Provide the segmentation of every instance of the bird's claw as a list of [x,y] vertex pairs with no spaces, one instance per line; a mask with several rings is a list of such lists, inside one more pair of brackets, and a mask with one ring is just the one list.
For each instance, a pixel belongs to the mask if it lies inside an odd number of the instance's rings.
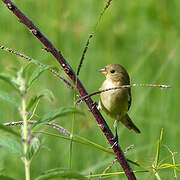
[[116,140],[113,145],[111,147],[112,150],[114,147],[114,146],[118,146],[118,142]]
[[[92,105],[92,109],[93,109],[98,106],[97,102],[93,102]],[[90,111],[92,110],[87,110]]]
[[116,134],[112,139],[112,141],[116,141],[114,143],[110,148],[111,149],[113,149],[114,146],[118,146],[118,135]]
[[118,137],[117,132],[116,135],[111,139],[114,141],[115,141],[113,145],[112,144],[112,149],[114,146],[118,146]]
[[98,106],[97,102],[93,102],[92,107],[93,109]]

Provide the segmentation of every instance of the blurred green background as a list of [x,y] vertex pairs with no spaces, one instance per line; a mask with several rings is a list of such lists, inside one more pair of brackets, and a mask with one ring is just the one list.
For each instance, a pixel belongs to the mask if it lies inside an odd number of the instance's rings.
[[[119,143],[123,149],[132,144],[136,147],[127,154],[128,159],[145,163],[151,165],[155,157],[156,143],[160,135],[161,128],[164,128],[163,144],[168,146],[174,152],[180,152],[180,145],[179,141],[180,135],[179,126],[180,90],[180,43],[179,39],[180,35],[180,0],[140,0],[132,1],[114,0],[111,5],[102,18],[98,25],[94,36],[90,43],[89,48],[80,73],[80,79],[89,93],[98,90],[105,78],[97,71],[101,68],[108,64],[118,63],[124,66],[130,74],[131,82],[139,84],[142,83],[165,84],[171,85],[172,89],[164,89],[144,87],[132,88],[132,105],[129,114],[142,133],[138,135],[119,125]],[[94,31],[96,24],[105,4],[105,0],[80,0],[76,1],[52,0],[40,0],[42,1],[30,0],[22,1],[15,0],[13,1],[20,8],[61,51],[65,58],[73,68],[76,71],[89,34]],[[59,65],[51,55],[41,50],[42,45],[29,31],[25,26],[18,22],[17,18],[0,2],[0,44],[18,51],[40,61],[45,64],[58,66],[61,69]],[[47,136],[42,136],[41,140],[44,146],[33,160],[31,169],[32,179],[39,175],[42,171],[58,167],[69,168],[70,150],[70,142],[68,141]],[[41,100],[36,113],[40,116],[47,112],[59,107],[74,106],[74,91],[69,89],[49,72],[45,72],[34,85],[29,94],[29,96],[33,95],[44,89],[50,89],[53,93],[55,97],[55,102],[51,103],[44,99]],[[76,170],[87,176],[91,172],[94,174],[103,172],[106,167],[111,163],[115,156],[113,156],[95,149],[73,143],[72,154],[72,169]],[[87,138],[105,147],[109,146],[105,139],[96,122],[84,103],[83,103],[76,107],[85,112],[84,116],[75,115],[75,122],[74,133]],[[23,164],[19,158],[10,154],[4,149],[0,147],[0,169],[4,169],[4,172],[10,176],[19,179],[24,179],[24,171]],[[0,53],[0,72],[12,72],[14,68],[19,69],[22,65],[22,61],[20,58],[1,50]],[[0,111],[1,123],[20,120],[20,116],[15,109],[4,101],[0,99]],[[58,124],[71,131],[73,115],[56,119]],[[1,79],[0,84],[0,90],[3,90],[16,97],[15,91]],[[159,173],[163,180],[169,179],[173,179],[173,169],[169,170],[161,170]],[[166,159],[167,162],[171,163],[171,156],[167,149],[163,146],[161,149],[161,154],[160,159]],[[137,179],[156,179],[152,173],[137,173]],[[111,128],[113,128],[113,120],[102,113]],[[111,169],[111,173],[122,170],[118,163]],[[92,98],[98,103],[99,96],[97,95]],[[176,157],[177,164],[180,161],[179,153]],[[142,169],[135,166],[131,164],[132,169]],[[120,179],[119,177],[115,176],[107,179]],[[47,129],[47,130],[57,134],[56,130]],[[68,79],[64,73],[60,70],[62,76]],[[127,179],[123,175],[121,179]],[[19,128],[14,128],[18,131]]]

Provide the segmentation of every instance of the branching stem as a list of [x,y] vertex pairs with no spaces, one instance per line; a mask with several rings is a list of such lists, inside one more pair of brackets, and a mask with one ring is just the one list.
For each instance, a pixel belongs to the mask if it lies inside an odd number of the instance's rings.
[[82,97],[75,102],[78,104],[80,104],[84,101],[92,96],[108,91],[110,91],[120,89],[124,89],[134,87],[151,87],[156,88],[154,87],[163,88],[171,88],[171,87],[170,85],[166,85],[150,84],[133,84],[131,85],[124,85],[116,87],[105,89],[93,92],[93,93],[87,95]]
[[[82,97],[87,95],[88,94],[86,90],[80,80],[76,76],[76,75],[71,67],[67,62],[61,53],[41,32],[32,22],[32,21],[27,18],[21,11],[21,10],[16,7],[11,1],[12,0],[2,0],[6,5],[10,11],[11,11],[18,17],[19,21],[25,25],[32,33],[35,36],[43,43],[46,48],[46,50],[52,54],[56,59],[62,67],[67,75],[68,75],[76,86],[79,92]],[[91,98],[88,98],[85,102],[95,118],[99,126],[106,137],[108,141],[111,146],[115,143],[114,137],[111,131],[106,122],[98,110]],[[115,146],[113,146],[113,150],[116,154],[117,160],[121,165],[126,175],[129,180],[135,180],[136,178],[125,157],[124,154],[119,145]]]

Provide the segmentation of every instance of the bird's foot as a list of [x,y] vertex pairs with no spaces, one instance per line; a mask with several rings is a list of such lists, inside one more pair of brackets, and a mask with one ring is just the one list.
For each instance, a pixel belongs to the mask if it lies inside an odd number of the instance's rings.
[[115,146],[118,146],[118,142],[117,141],[115,142],[114,143],[111,147],[112,150]]
[[113,146],[118,146],[118,137],[117,132],[116,135],[111,139],[114,141],[115,141],[111,148],[115,147]]
[[[93,102],[92,105],[92,109],[93,109],[98,106],[97,102]],[[88,109],[88,111],[92,111],[90,110]]]
[[114,143],[112,146],[113,149],[114,146],[118,146],[118,138],[117,127],[118,121],[116,120],[114,124],[115,132],[115,136],[111,139],[115,142]]
[[97,102],[93,102],[92,106],[93,110],[96,106],[97,109],[98,106]]

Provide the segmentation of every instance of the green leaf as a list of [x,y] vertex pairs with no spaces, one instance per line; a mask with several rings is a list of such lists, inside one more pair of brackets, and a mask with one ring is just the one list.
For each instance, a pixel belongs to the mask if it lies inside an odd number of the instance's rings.
[[19,90],[18,86],[14,81],[15,77],[9,74],[5,73],[0,73],[0,79],[4,80],[6,82],[12,86],[13,88],[19,92]]
[[59,68],[55,66],[50,68],[52,69],[50,70],[53,70],[57,72],[58,73],[59,72]]
[[33,137],[33,139],[32,139],[28,148],[27,157],[28,160],[32,160],[32,159],[36,154],[39,150],[40,146],[40,139],[39,141],[38,137]]
[[7,127],[2,124],[0,124],[0,129],[1,129],[6,132],[10,133],[18,137],[20,137],[20,135],[9,127]]
[[21,105],[18,103],[16,99],[11,96],[9,96],[9,94],[3,91],[0,91],[0,99],[1,99],[8,102],[10,104],[16,107],[17,108]]
[[32,61],[28,61],[27,64],[26,63],[23,67],[22,73],[22,77],[25,77],[27,72],[28,72],[28,70],[33,63]]
[[[56,137],[62,139],[63,139],[74,142],[75,143],[79,143],[79,144],[87,146],[98,149],[99,150],[109,153],[113,155],[114,155],[114,152],[111,150],[102,146],[91,141],[83,137],[77,136],[79,135],[74,135],[73,138],[69,137],[67,137],[60,135],[50,133],[41,131],[37,131],[39,132],[35,132],[33,133],[38,133],[39,135],[39,133],[50,136]],[[137,166],[141,166],[138,163],[128,159],[127,158],[128,162],[129,162]]]
[[114,155],[114,152],[111,150],[95,143],[89,140],[84,141],[86,140],[84,140],[85,138],[75,135],[74,134],[73,138],[69,137],[67,137],[60,135],[50,133],[46,132],[33,132],[35,133],[39,133],[44,134],[46,135],[55,137],[71,141],[77,143],[88,146],[94,148],[98,149],[100,150]]
[[27,88],[30,88],[34,82],[38,79],[43,72],[51,68],[49,67],[51,66],[43,66],[45,67],[40,67],[35,70],[30,77],[27,84]]
[[1,175],[0,174],[0,179],[3,180],[15,180],[15,179],[7,176]]
[[38,102],[40,98],[44,97],[48,97],[52,102],[54,100],[54,96],[52,92],[50,90],[46,89],[42,91],[36,95],[32,97],[28,105],[27,106],[26,111],[30,111],[31,108]]
[[15,155],[20,156],[22,155],[22,147],[20,142],[15,139],[10,137],[10,136],[5,135],[3,136],[2,137],[0,133],[0,146],[1,146],[7,150],[8,150],[8,152]]
[[37,180],[47,180],[56,178],[60,179],[61,178],[67,178],[81,180],[85,180],[89,179],[79,173],[71,169],[67,169],[57,168],[56,169],[52,169],[45,172],[41,175],[34,179]]
[[84,142],[91,147],[98,149],[102,151],[110,153],[114,155],[114,152],[108,148],[106,148],[94,142],[89,140],[89,139],[76,135],[74,135],[74,138],[78,140],[82,140],[80,141]]
[[59,117],[65,116],[69,114],[76,113],[83,114],[81,111],[75,108],[67,107],[61,107],[61,108],[54,110],[49,113],[45,114],[37,123],[37,124],[49,122]]

